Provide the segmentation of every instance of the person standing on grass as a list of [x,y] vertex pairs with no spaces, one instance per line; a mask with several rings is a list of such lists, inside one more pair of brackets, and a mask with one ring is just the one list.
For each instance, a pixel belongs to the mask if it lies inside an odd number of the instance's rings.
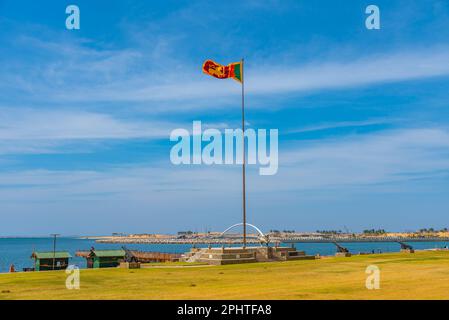
[[14,273],[15,272],[15,268],[14,264],[11,264],[9,270],[10,273]]

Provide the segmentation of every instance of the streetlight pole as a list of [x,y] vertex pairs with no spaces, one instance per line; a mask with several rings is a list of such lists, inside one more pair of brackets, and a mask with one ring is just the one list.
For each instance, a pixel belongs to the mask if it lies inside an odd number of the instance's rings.
[[51,234],[52,237],[53,235],[53,259],[52,270],[55,270],[55,260],[56,244],[56,237],[60,235],[58,234]]

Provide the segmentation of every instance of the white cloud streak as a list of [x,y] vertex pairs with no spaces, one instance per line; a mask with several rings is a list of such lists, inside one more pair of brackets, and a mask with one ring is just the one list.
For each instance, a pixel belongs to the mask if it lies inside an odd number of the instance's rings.
[[272,93],[301,92],[315,90],[338,89],[355,87],[373,84],[395,82],[449,75],[449,47],[441,46],[427,49],[417,48],[411,48],[407,50],[380,55],[367,56],[349,61],[316,61],[303,66],[288,65],[278,66],[268,69],[261,67],[264,73],[257,72],[248,75],[248,91],[261,94]]
[[[15,221],[17,216],[27,216],[30,221],[38,221],[44,213],[46,218],[66,226],[66,219],[72,217],[74,225],[71,230],[85,230],[85,221],[119,222],[125,212],[137,230],[152,228],[180,228],[184,225],[199,225],[197,221],[224,226],[232,219],[238,220],[240,216],[241,168],[234,166],[183,166],[143,164],[136,166],[105,167],[102,171],[76,170],[59,171],[49,170],[29,170],[0,173],[0,197],[2,201],[0,211],[9,213],[10,220]],[[256,208],[270,206],[277,210],[288,202],[290,206],[300,205],[305,201],[325,201],[346,193],[353,197],[357,194],[396,193],[419,192],[424,196],[423,192],[432,193],[437,179],[445,180],[449,171],[449,131],[445,129],[420,128],[389,131],[311,143],[302,142],[280,151],[280,166],[277,176],[259,176],[254,167],[249,166],[247,183],[250,208]],[[298,219],[284,212],[285,219]],[[305,191],[312,191],[312,196],[303,197]],[[141,226],[142,221],[147,221],[151,226]],[[62,219],[61,214],[69,215]]]
[[[354,186],[385,184],[435,176],[449,172],[449,131],[444,129],[426,128],[412,129],[394,130],[371,134],[352,136],[332,140],[311,142],[298,142],[287,149],[280,150],[280,167],[277,175],[270,177],[258,176],[254,166],[249,166],[251,185],[251,189],[256,192],[273,192],[323,188],[342,188]],[[230,166],[185,166],[164,165],[168,160],[153,165],[148,169],[144,163],[138,166],[124,166],[101,171],[50,171],[46,170],[0,173],[1,184],[43,186],[51,191],[62,190],[67,194],[77,191],[85,193],[107,192],[134,194],[138,190],[170,192],[181,189],[189,193],[201,190],[201,195],[218,188],[223,191],[238,190],[240,185],[240,167]]]
[[[60,111],[50,110],[39,110],[28,108],[0,108],[0,154],[38,154],[91,152],[97,145],[85,144],[81,147],[73,148],[73,143],[80,142],[113,140],[142,139],[152,140],[157,139],[168,139],[171,130],[180,126],[179,123],[175,123],[152,119],[141,120],[137,119],[127,120],[118,118],[107,114],[91,112],[64,110]],[[72,145],[70,149],[65,146]]]
[[168,128],[174,126],[166,122],[158,121],[140,121],[136,120],[130,121],[115,118],[111,115],[98,113],[78,111],[67,111],[39,110],[27,108],[19,108],[17,109],[8,108],[4,109],[0,109],[0,140],[54,140],[77,139],[118,139],[141,138],[155,138],[168,137],[170,132]]
[[[193,100],[198,102],[197,107],[211,107],[211,98],[215,106],[229,103],[229,98],[238,93],[239,87],[231,81],[213,81],[201,73],[200,65],[192,65],[190,61],[176,62],[170,57],[154,60],[145,58],[149,55],[138,48],[118,50],[100,50],[86,47],[83,42],[77,43],[61,44],[26,38],[24,42],[46,57],[37,67],[25,61],[20,61],[6,70],[2,76],[4,88],[23,90],[36,99],[69,102],[143,102],[172,103],[171,109],[183,109],[187,104],[191,109]],[[276,64],[265,65],[263,61],[251,61],[246,68],[247,93],[251,95],[300,94],[323,90],[352,88],[362,86],[429,78],[449,75],[449,46],[440,45],[429,48],[405,48],[399,51],[328,61],[314,60],[302,65],[286,61]],[[27,79],[23,76],[26,68]]]
[[354,127],[361,127],[379,125],[391,124],[391,123],[395,122],[395,119],[369,119],[371,120],[353,121],[344,121],[329,123],[324,123],[306,127],[288,130],[286,133],[290,134],[295,133],[300,133],[320,131],[331,129],[345,128]]
[[[248,65],[246,77],[248,94],[264,96],[268,94],[307,93],[322,90],[351,88],[363,86],[394,82],[398,82],[449,75],[449,47],[436,47],[428,49],[412,49],[402,52],[394,52],[390,54],[368,56],[349,61],[317,61],[311,62],[306,65],[293,65],[287,63],[275,66],[265,66],[261,63],[255,63]],[[210,99],[208,98],[220,99],[215,102],[219,104],[229,102],[224,98],[237,94],[238,88],[234,83],[200,78],[199,65],[196,73],[193,68],[187,68],[183,71],[177,71],[177,79],[167,79],[163,82],[159,80],[160,75],[150,75],[132,79],[122,79],[117,82],[111,82],[107,85],[84,90],[85,94],[81,96],[72,96],[62,93],[57,94],[55,98],[79,101],[128,101],[141,102],[150,101],[154,102]],[[179,108],[183,108],[183,103],[179,103]],[[205,104],[199,103],[199,108]]]
[[299,188],[315,188],[381,184],[399,182],[449,173],[449,133],[446,129],[432,128],[418,128],[416,129],[408,129],[385,131],[373,134],[352,136],[338,139],[318,142],[314,145],[304,142],[305,146],[290,150],[280,154],[280,177],[287,186],[293,183]]

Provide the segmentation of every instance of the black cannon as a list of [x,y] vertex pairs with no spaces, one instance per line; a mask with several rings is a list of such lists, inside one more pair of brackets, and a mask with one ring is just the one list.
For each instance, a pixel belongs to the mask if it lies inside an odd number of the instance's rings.
[[270,240],[270,239],[269,235],[262,235],[258,238],[259,240],[261,245],[266,244],[264,245],[269,246]]
[[414,252],[414,248],[410,245],[399,241],[396,242],[399,243],[401,247],[401,251],[404,252],[408,252],[412,253]]
[[333,243],[335,244],[337,248],[337,252],[340,253],[349,253],[349,250],[346,248],[340,245],[336,242],[334,241]]
[[122,248],[125,252],[124,262],[138,262],[138,260],[131,251],[124,246],[122,246]]

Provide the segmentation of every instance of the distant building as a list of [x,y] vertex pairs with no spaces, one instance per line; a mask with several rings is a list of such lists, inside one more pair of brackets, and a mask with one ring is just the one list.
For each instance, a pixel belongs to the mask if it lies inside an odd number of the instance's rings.
[[61,251],[55,252],[33,252],[31,256],[35,261],[34,264],[35,271],[56,270],[61,270],[66,269],[69,263],[69,259],[71,256],[69,252]]

